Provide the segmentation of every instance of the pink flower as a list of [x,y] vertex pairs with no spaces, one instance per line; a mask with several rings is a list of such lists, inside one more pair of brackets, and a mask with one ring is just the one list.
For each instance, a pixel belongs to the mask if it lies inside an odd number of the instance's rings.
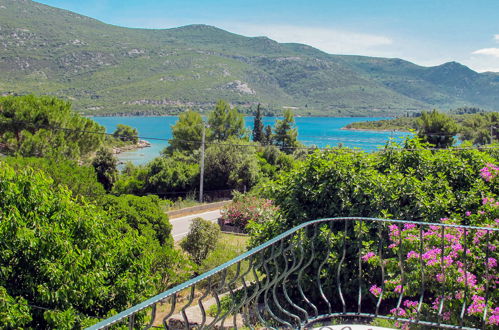
[[437,275],[436,273],[436,278],[438,282],[444,282],[445,278],[444,274],[440,273],[438,273]]
[[406,315],[406,311],[402,308],[394,308],[390,310],[390,314],[391,313],[397,316],[404,316]]
[[491,315],[487,323],[493,325],[499,325],[499,307],[495,307],[497,308],[491,310]]
[[382,291],[382,289],[376,285],[372,285],[370,289],[369,290],[375,297],[379,297],[381,295]]
[[361,259],[365,262],[367,262],[371,259],[376,256],[374,252],[369,252],[363,256],[362,257]]
[[398,285],[394,288],[394,292],[397,293],[401,293],[402,291],[402,285]]
[[407,259],[415,258],[419,258],[419,253],[418,253],[414,251],[410,251],[407,255]]
[[403,303],[404,306],[408,308],[414,308],[418,306],[418,302],[416,301],[405,300]]
[[466,281],[468,286],[471,287],[475,287],[477,283],[475,275],[469,272],[466,272],[466,279],[465,277],[464,270],[460,268],[459,267],[458,272],[462,274],[457,279],[457,281],[460,283],[465,283],[465,279]]
[[488,260],[488,267],[491,268],[495,268],[497,265],[497,260],[495,258],[489,257]]
[[412,223],[407,223],[403,225],[405,226],[404,227],[403,231],[412,229],[416,227],[416,225]]
[[473,295],[472,300],[473,301],[467,310],[469,315],[477,314],[481,314],[483,311],[485,307],[485,301],[484,297]]
[[466,211],[465,214],[467,216],[471,216],[472,213],[470,211]]

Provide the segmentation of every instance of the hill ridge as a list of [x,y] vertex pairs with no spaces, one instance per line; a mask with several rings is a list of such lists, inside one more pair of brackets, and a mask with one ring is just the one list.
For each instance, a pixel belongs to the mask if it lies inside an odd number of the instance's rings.
[[173,114],[192,108],[203,111],[208,110],[218,98],[223,98],[245,111],[251,111],[261,102],[269,113],[278,113],[286,106],[294,106],[298,115],[322,115],[341,116],[360,115],[375,116],[400,114],[411,111],[435,108],[446,109],[461,106],[477,106],[492,110],[499,110],[499,76],[492,73],[478,73],[457,62],[449,62],[435,67],[423,67],[402,59],[329,54],[308,45],[296,43],[279,43],[265,36],[246,37],[207,24],[194,24],[168,29],[138,29],[110,25],[86,16],[27,0],[0,0],[0,94],[15,93],[51,94],[71,100],[75,109],[89,115],[100,114]]

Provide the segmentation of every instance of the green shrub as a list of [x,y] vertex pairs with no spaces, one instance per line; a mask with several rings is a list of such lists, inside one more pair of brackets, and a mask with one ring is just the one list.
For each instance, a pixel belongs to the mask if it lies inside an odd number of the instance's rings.
[[26,157],[7,157],[2,159],[17,170],[20,170],[29,167],[42,171],[52,178],[54,187],[61,185],[65,186],[72,191],[74,196],[78,195],[93,198],[106,194],[104,188],[97,180],[97,176],[93,167],[89,166],[78,165],[75,161],[61,159],[57,160],[44,158]]
[[[106,316],[142,301],[154,293],[159,279],[152,271],[154,256],[148,246],[147,239],[120,219],[113,219],[97,206],[87,203],[84,197],[75,202],[67,188],[53,185],[53,181],[44,174],[30,169],[15,170],[3,162],[0,162],[0,270],[0,287],[4,287],[2,300],[9,302],[0,308],[0,313],[13,327],[40,328],[79,328],[97,321],[90,316]],[[8,315],[19,315],[19,319],[14,320]],[[31,306],[39,306],[48,310],[38,309]]]
[[185,238],[180,242],[180,246],[192,257],[192,259],[196,264],[201,265],[208,255],[209,252],[215,249],[218,240],[221,232],[219,226],[207,220],[200,218],[194,218],[190,226],[189,232]]

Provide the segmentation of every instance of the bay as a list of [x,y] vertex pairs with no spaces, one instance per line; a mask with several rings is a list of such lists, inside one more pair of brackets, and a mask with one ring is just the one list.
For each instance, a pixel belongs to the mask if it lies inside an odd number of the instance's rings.
[[[350,117],[346,118],[328,117],[295,117],[299,141],[308,146],[326,147],[341,144],[346,147],[357,148],[367,151],[372,151],[384,145],[389,138],[400,139],[410,134],[402,132],[389,132],[346,130],[341,129],[352,122],[382,120],[387,118],[380,118]],[[146,117],[138,117],[91,117],[97,122],[105,127],[108,133],[113,133],[119,123],[137,128],[140,138],[151,142],[151,147],[129,152],[124,152],[118,155],[119,160],[123,162],[130,161],[137,165],[146,163],[158,156],[163,149],[168,145],[168,141],[154,139],[172,139],[171,127],[178,120],[178,116]],[[253,126],[253,117],[249,116],[244,118],[246,126],[251,133]],[[264,124],[273,126],[278,117],[264,117]]]

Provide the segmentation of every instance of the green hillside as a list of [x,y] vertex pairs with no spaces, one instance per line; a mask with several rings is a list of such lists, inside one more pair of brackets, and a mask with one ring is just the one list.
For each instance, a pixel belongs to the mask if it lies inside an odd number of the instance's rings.
[[51,94],[71,100],[75,109],[86,114],[156,114],[177,113],[187,108],[202,110],[210,109],[216,100],[224,98],[243,110],[251,110],[259,101],[270,112],[279,112],[285,107],[294,107],[296,113],[302,115],[390,115],[403,112],[437,107],[444,109],[461,106],[477,106],[492,110],[499,109],[499,75],[491,73],[479,74],[457,63],[447,63],[441,66],[426,68],[398,59],[330,55],[308,46],[299,44],[281,44],[264,37],[248,38],[206,25],[194,25],[165,30],[134,29],[112,26],[87,17],[27,0],[0,0],[0,94],[17,93]]

